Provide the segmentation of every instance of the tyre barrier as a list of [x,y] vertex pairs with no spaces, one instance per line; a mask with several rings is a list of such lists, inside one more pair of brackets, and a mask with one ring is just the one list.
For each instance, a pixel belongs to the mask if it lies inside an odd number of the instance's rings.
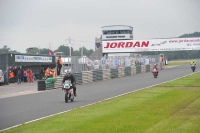
[[37,87],[38,91],[42,91],[46,90],[46,85],[45,80],[38,80],[37,83]]
[[131,74],[131,67],[125,67],[124,71],[125,75],[126,76],[130,76]]
[[111,78],[115,78],[118,77],[118,69],[110,69],[110,74]]
[[85,84],[93,82],[93,76],[92,71],[85,71],[83,72],[82,73],[82,83]]
[[110,79],[110,69],[104,69],[103,68],[102,73],[103,80],[106,80]]
[[139,66],[136,66],[136,74],[142,73],[141,72],[141,65],[137,65]]
[[146,68],[145,65],[142,65],[141,68],[141,73],[145,73],[146,72]]
[[46,90],[49,90],[54,89],[54,83],[47,82],[46,85]]
[[98,70],[97,73],[97,79],[98,81],[103,80],[103,71],[102,70]]
[[133,66],[131,68],[131,75],[137,74],[136,73],[136,68],[137,67]]
[[92,72],[92,81],[94,82],[98,80],[97,77],[97,72],[99,71],[95,70],[93,71]]
[[[106,69],[90,71],[85,71],[77,73],[73,73],[74,76],[76,80],[76,84],[78,85],[90,83],[97,81],[103,80],[107,80],[113,78],[128,76],[138,74],[142,72],[150,72],[150,71],[153,66],[154,65],[146,65],[144,66],[139,65],[135,66],[127,67],[123,68],[119,67],[119,68]],[[61,88],[62,86],[62,80],[64,76],[64,74],[62,74],[62,77],[57,77],[56,80],[53,80],[52,78],[52,82],[45,82],[45,80],[39,80],[37,81],[38,85],[37,84],[38,91],[48,90]],[[54,81],[56,82],[53,82]]]
[[146,65],[146,72],[150,72],[150,65]]
[[74,76],[76,80],[76,84],[78,85],[82,84],[82,73],[73,73]]

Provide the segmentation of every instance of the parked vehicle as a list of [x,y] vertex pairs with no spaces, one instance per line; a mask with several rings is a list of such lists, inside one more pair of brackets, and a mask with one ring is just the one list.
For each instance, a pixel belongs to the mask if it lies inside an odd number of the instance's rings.
[[4,74],[2,70],[0,70],[0,86],[4,84]]
[[70,99],[72,103],[74,100],[74,94],[72,85],[70,80],[66,80],[63,85],[63,89],[65,96],[65,101],[67,104]]

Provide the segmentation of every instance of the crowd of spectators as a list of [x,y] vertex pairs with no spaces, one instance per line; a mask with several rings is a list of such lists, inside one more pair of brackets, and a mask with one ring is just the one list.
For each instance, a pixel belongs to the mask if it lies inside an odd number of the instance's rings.
[[35,75],[32,71],[32,69],[25,69],[23,70],[19,68],[12,68],[10,69],[9,70],[9,83],[16,83],[21,84],[21,82],[27,83],[31,83],[35,81],[36,81],[36,79]]

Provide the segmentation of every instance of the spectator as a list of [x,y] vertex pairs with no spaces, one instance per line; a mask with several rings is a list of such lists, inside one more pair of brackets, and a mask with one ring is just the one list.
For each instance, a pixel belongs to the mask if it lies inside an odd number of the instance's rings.
[[56,78],[56,70],[57,69],[53,68],[53,78]]
[[27,69],[26,72],[27,82],[29,82],[30,84],[29,75],[29,69]]
[[59,56],[57,60],[57,75],[60,75],[60,72],[62,68],[62,63],[61,56]]
[[24,76],[24,82],[27,82],[27,71],[25,69],[23,74]]
[[32,70],[30,68],[29,73],[29,81],[30,83],[34,81],[33,80]]
[[40,72],[40,73],[42,77],[43,80],[45,76],[45,71],[44,66],[41,71]]
[[32,76],[34,82],[35,81],[36,81],[35,73],[32,73],[33,78]]
[[12,70],[10,70],[9,73],[9,81],[13,83],[15,82],[15,78],[14,74]]
[[50,76],[50,68],[48,67],[45,72],[46,79],[48,79]]
[[24,81],[24,75],[23,70],[19,71],[21,72],[21,81]]
[[19,69],[17,75],[17,80],[18,84],[21,84],[21,79],[22,75]]

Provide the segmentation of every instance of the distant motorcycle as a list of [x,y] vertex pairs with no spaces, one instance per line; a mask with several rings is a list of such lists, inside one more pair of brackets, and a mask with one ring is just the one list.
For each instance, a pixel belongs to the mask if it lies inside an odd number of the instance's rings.
[[72,103],[74,100],[74,94],[72,85],[70,80],[66,80],[64,84],[63,85],[63,90],[65,94],[65,101],[67,104],[70,99]]
[[197,66],[191,66],[192,71],[194,72],[196,67]]
[[158,73],[157,69],[154,68],[152,72],[153,72],[154,78],[157,78],[157,73]]

